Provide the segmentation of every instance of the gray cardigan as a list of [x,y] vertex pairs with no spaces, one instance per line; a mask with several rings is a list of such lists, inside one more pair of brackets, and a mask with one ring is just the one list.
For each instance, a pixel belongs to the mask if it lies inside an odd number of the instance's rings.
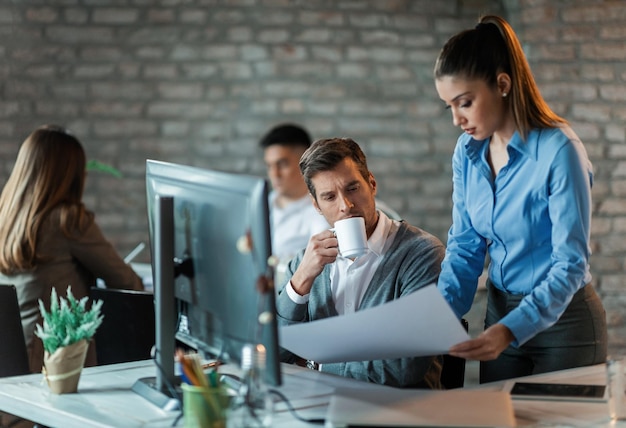
[[[437,282],[441,264],[446,250],[440,240],[424,231],[403,221],[400,225],[394,240],[376,271],[363,297],[359,310],[370,308],[409,294],[424,286]],[[322,364],[322,371],[371,382],[397,387],[415,387],[440,388],[441,359],[437,356],[368,361],[362,361],[327,364]],[[295,304],[282,287],[277,298],[277,312],[280,325],[287,325],[317,320],[338,315],[332,297],[330,278],[330,265],[326,265],[321,273],[314,281],[307,304]],[[302,249],[289,264],[286,275],[286,284],[299,265],[304,254]],[[286,362],[293,362],[296,357],[284,349],[281,358]]]

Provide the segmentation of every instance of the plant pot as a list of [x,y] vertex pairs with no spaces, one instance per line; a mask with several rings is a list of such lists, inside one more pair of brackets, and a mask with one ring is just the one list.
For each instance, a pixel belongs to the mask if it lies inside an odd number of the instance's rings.
[[46,380],[51,391],[56,394],[71,393],[77,392],[78,383],[85,360],[88,347],[88,342],[85,340],[81,340],[68,346],[59,348],[51,355],[46,351],[44,355],[44,365],[43,372]]

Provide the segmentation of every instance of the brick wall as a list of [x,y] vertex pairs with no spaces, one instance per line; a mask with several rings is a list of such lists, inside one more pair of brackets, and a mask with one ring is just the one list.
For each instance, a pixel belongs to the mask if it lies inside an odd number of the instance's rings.
[[626,235],[626,144],[626,29],[622,23],[626,16],[626,3],[618,1],[581,1],[567,2],[520,2],[522,7],[514,11],[535,76],[546,99],[557,112],[567,118],[584,143],[594,165],[595,177],[593,189],[592,255],[591,264],[595,284],[603,297],[609,325],[610,353],[623,353],[626,349],[626,277],[625,273]]
[[458,134],[435,91],[431,76],[434,59],[443,43],[456,31],[473,26],[480,12],[502,14],[513,24],[523,42],[540,87],[553,109],[568,118],[584,142],[595,166],[592,274],[608,310],[612,352],[626,352],[624,256],[626,252],[626,85],[625,4],[620,0],[519,1],[341,0],[335,1],[243,0],[153,1],[139,0],[0,0],[0,181],[9,174],[20,143],[35,126],[52,122],[66,125],[82,140],[90,158],[113,164],[125,174],[121,180],[90,172],[85,198],[105,232],[122,254],[129,252],[138,242],[147,240],[144,179],[146,157],[216,169],[264,174],[257,139],[274,123],[289,120],[305,124],[315,137],[352,136],[363,146],[379,182],[380,197],[411,221],[445,240],[450,221],[451,153]]

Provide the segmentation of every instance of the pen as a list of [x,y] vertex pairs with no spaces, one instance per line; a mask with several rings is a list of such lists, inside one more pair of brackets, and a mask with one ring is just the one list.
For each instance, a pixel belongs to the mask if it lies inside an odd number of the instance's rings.
[[198,380],[200,386],[209,388],[209,384],[206,376],[204,373],[198,354],[192,354],[188,355],[191,369]]
[[178,349],[176,352],[176,357],[180,366],[181,372],[181,379],[184,380],[186,379],[186,383],[196,386],[201,386],[200,382],[197,377],[195,372],[187,356],[182,350]]
[[124,263],[129,264],[145,247],[145,243],[141,241],[124,259]]
[[181,380],[185,383],[190,385],[192,384],[191,380],[187,377],[182,367],[182,364],[179,363],[180,373]]

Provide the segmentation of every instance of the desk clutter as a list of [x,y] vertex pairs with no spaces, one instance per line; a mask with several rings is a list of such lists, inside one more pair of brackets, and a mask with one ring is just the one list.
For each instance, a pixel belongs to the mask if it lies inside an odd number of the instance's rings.
[[227,393],[220,382],[216,363],[206,374],[200,356],[196,353],[187,353],[179,349],[176,353],[176,359],[180,370],[181,386],[183,394],[184,427],[201,427],[224,428],[226,424],[226,412],[229,402]]
[[[328,428],[355,426],[448,426],[453,422],[458,426],[538,426],[607,427],[626,426],[626,422],[611,419],[608,402],[604,400],[573,401],[566,397],[558,400],[526,399],[509,395],[503,382],[447,391],[403,390],[354,380],[292,365],[282,364],[283,384],[270,388],[289,398],[289,404],[275,399],[271,427],[276,428],[309,428],[323,424]],[[157,371],[153,360],[139,361],[84,368],[76,394],[53,395],[45,384],[41,385],[41,373],[0,378],[0,410],[43,425],[70,428],[146,428],[183,427],[186,423],[180,410],[164,410],[132,391],[132,387],[137,379],[154,376]],[[607,383],[607,365],[601,364],[520,378],[514,381],[559,384],[598,385]],[[241,368],[228,364],[217,366],[221,387],[228,393],[230,389],[222,378],[243,379]],[[198,403],[203,412],[207,407],[206,397],[191,394]],[[212,372],[214,366],[204,366],[203,371]],[[190,391],[198,387],[189,383]],[[194,403],[187,410],[193,410]],[[237,387],[243,382],[235,382]]]
[[[328,427],[361,426],[453,426],[483,427],[487,426],[512,427],[516,425],[511,397],[508,392],[484,390],[474,391],[457,389],[446,391],[399,389],[359,382],[349,387],[327,389],[323,395],[331,395],[326,416],[323,420]],[[264,384],[262,376],[265,362],[265,351],[263,345],[245,345],[242,350],[240,379],[233,382],[234,376],[219,375],[219,364],[203,365],[198,353],[186,353],[180,350],[175,353],[182,383],[184,427],[238,428],[242,427],[259,428],[272,426],[275,404],[270,389]],[[286,389],[282,395],[288,396],[297,401],[317,395],[320,391],[312,392],[300,382],[300,390],[288,387],[292,381],[288,380],[279,390]],[[456,403],[449,410],[441,412],[449,403]]]
[[219,363],[202,364],[201,357],[196,353],[187,353],[177,349],[176,358],[182,383],[184,424],[186,428],[199,427],[222,428],[258,428],[271,427],[274,404],[264,380],[265,361],[266,355],[264,346],[260,344],[255,345],[247,344],[242,347],[241,356],[241,375],[239,379],[235,376],[222,376],[218,373]]

